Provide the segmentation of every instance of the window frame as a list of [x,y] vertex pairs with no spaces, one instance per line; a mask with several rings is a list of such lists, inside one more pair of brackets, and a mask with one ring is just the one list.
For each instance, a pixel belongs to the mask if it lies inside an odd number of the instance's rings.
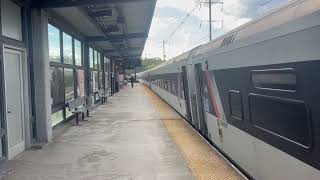
[[[63,64],[72,65],[75,65],[74,54],[74,46],[73,37],[64,31],[59,30],[62,32],[62,36],[59,38],[62,39],[62,55],[61,53],[62,57],[62,60]],[[65,60],[65,44],[64,39],[65,41],[64,37],[67,36],[71,38],[71,64],[70,63],[66,63]]]
[[57,30],[58,30],[59,37],[58,41],[59,45],[59,61],[51,61],[50,58],[50,45],[49,41],[50,43],[49,34],[49,30],[48,33],[48,48],[49,62],[52,63],[63,63],[62,57],[61,54],[61,48],[62,50],[61,41],[62,41],[61,38],[62,40],[61,35],[61,31],[58,27],[51,23],[48,23],[48,30],[50,25],[51,26]]
[[[79,40],[75,38],[73,38],[73,51],[74,61],[74,65],[77,67],[83,67],[84,65],[83,50],[83,43]],[[76,55],[76,42],[79,42],[80,44],[80,59],[81,65],[79,65],[77,64]]]
[[[253,70],[251,72],[251,78],[250,76],[252,86],[257,89],[269,90],[274,91],[295,92],[296,92],[297,88],[297,75],[294,69],[292,68],[284,68],[280,69],[271,69]],[[255,82],[255,75],[278,75],[282,74],[285,74],[294,76],[294,79],[295,83],[293,84],[286,84],[290,86],[294,86],[290,88],[292,89],[287,88],[283,88],[280,86],[285,86],[285,84],[275,84],[281,87],[271,87],[272,85],[276,85],[271,83],[273,82],[266,83],[268,82]]]
[[[66,86],[65,85],[65,68],[70,69],[72,70],[73,78],[73,98],[74,98],[78,97],[77,84],[78,83],[77,72],[79,70],[83,70],[85,79],[84,82],[84,93],[87,95],[86,89],[87,85],[86,75],[87,73],[84,55],[84,45],[83,41],[67,32],[62,28],[58,25],[53,22],[52,23],[49,18],[48,27],[51,26],[55,28],[59,31],[59,44],[60,60],[59,62],[55,61],[49,61],[50,67],[51,68],[62,68],[63,70],[63,85],[64,93],[60,95],[63,96],[64,102],[59,105],[50,107],[52,108],[52,114],[59,111],[63,111],[63,120],[57,124],[53,124],[53,128],[65,122],[74,117],[74,115],[67,117],[68,111],[66,107],[65,90]],[[63,51],[64,49],[63,38],[63,34],[65,34],[71,37],[71,40],[72,64],[66,64],[64,61]],[[75,47],[75,43],[77,40],[80,44],[80,52],[81,66],[77,64],[76,63],[75,54],[76,52]]]

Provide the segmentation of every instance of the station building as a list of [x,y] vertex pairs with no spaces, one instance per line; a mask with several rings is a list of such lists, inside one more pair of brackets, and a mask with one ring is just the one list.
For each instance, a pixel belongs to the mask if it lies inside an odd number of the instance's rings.
[[97,91],[101,89],[105,90],[110,96],[117,92],[121,83],[119,77],[125,76],[125,69],[132,69],[141,64],[140,59],[150,27],[156,0],[1,0],[0,7],[0,84],[0,130],[1,142],[0,155],[2,160],[10,159],[26,149],[38,144],[51,142],[55,128],[74,118],[74,116],[66,107],[67,102],[77,97],[93,95],[95,103],[99,105],[100,101]]

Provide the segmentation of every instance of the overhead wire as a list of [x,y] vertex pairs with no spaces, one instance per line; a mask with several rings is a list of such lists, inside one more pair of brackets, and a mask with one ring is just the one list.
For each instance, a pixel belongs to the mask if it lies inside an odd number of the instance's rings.
[[[198,0],[195,4],[193,8],[186,14],[180,23],[168,37],[166,41],[169,41],[178,31],[184,24],[186,21],[195,11],[201,4],[201,0]],[[247,10],[245,14],[242,15],[235,18],[231,23],[227,23],[228,25],[236,23],[236,22],[242,18],[251,14],[258,11],[261,8],[269,4],[275,0],[267,0],[269,1],[265,1],[257,6],[253,9],[251,11]],[[207,37],[207,35],[202,37],[201,38],[191,44],[197,44],[203,40]]]
[[209,37],[207,36],[209,35],[206,35],[202,37],[196,41],[192,42],[192,44],[197,44],[203,40]]
[[233,24],[242,18],[251,14],[258,11],[259,9],[269,4],[275,0],[267,0],[269,1],[265,1],[257,6],[252,10],[251,11],[247,10],[246,13],[241,16],[236,17],[231,23],[227,23],[228,25]]
[[[236,22],[240,19],[255,12],[261,8],[269,4],[275,0],[269,0],[267,1],[266,1],[260,4],[253,9],[255,10],[248,11],[250,10],[245,11],[247,12],[241,16],[240,16],[236,18],[235,19],[235,20],[230,23],[226,23],[229,24],[227,25],[232,24]],[[204,39],[204,37],[199,40],[195,42],[197,43]]]
[[201,4],[201,0],[198,0],[195,4],[195,5],[186,15],[181,22],[168,37],[166,41],[167,41],[173,37],[177,32],[184,24],[186,21],[194,12],[200,5]]

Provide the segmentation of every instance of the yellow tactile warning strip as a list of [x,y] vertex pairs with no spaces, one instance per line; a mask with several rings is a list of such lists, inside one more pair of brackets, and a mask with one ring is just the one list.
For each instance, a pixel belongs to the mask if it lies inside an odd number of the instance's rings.
[[241,175],[226,162],[226,160],[221,157],[221,155],[214,151],[210,146],[210,145],[193,130],[186,123],[171,107],[167,104],[149,89],[146,87],[144,87],[145,92],[150,98],[153,105],[160,115],[160,117],[167,129],[170,135],[175,142],[183,156],[196,179],[201,180],[238,180],[243,179]]

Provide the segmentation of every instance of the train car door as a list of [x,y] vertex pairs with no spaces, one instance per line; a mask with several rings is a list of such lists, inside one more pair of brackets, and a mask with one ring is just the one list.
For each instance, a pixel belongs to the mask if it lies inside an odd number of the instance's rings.
[[190,63],[187,68],[188,83],[188,87],[190,98],[190,109],[192,120],[192,124],[196,130],[200,131],[200,126],[198,112],[197,104],[197,100],[196,85],[195,87],[196,82],[195,75],[195,71],[194,64]]
[[199,64],[195,64],[195,77],[196,95],[196,104],[198,117],[199,123],[199,129],[200,131],[203,135],[207,135],[207,127],[204,113],[203,102],[203,96],[204,98],[203,91],[203,84],[202,71],[202,67],[201,63],[197,63]]
[[190,102],[189,93],[188,82],[186,66],[182,66],[182,78],[184,94],[185,99],[186,113],[186,117],[188,122],[191,123],[192,123],[192,121],[190,109]]

